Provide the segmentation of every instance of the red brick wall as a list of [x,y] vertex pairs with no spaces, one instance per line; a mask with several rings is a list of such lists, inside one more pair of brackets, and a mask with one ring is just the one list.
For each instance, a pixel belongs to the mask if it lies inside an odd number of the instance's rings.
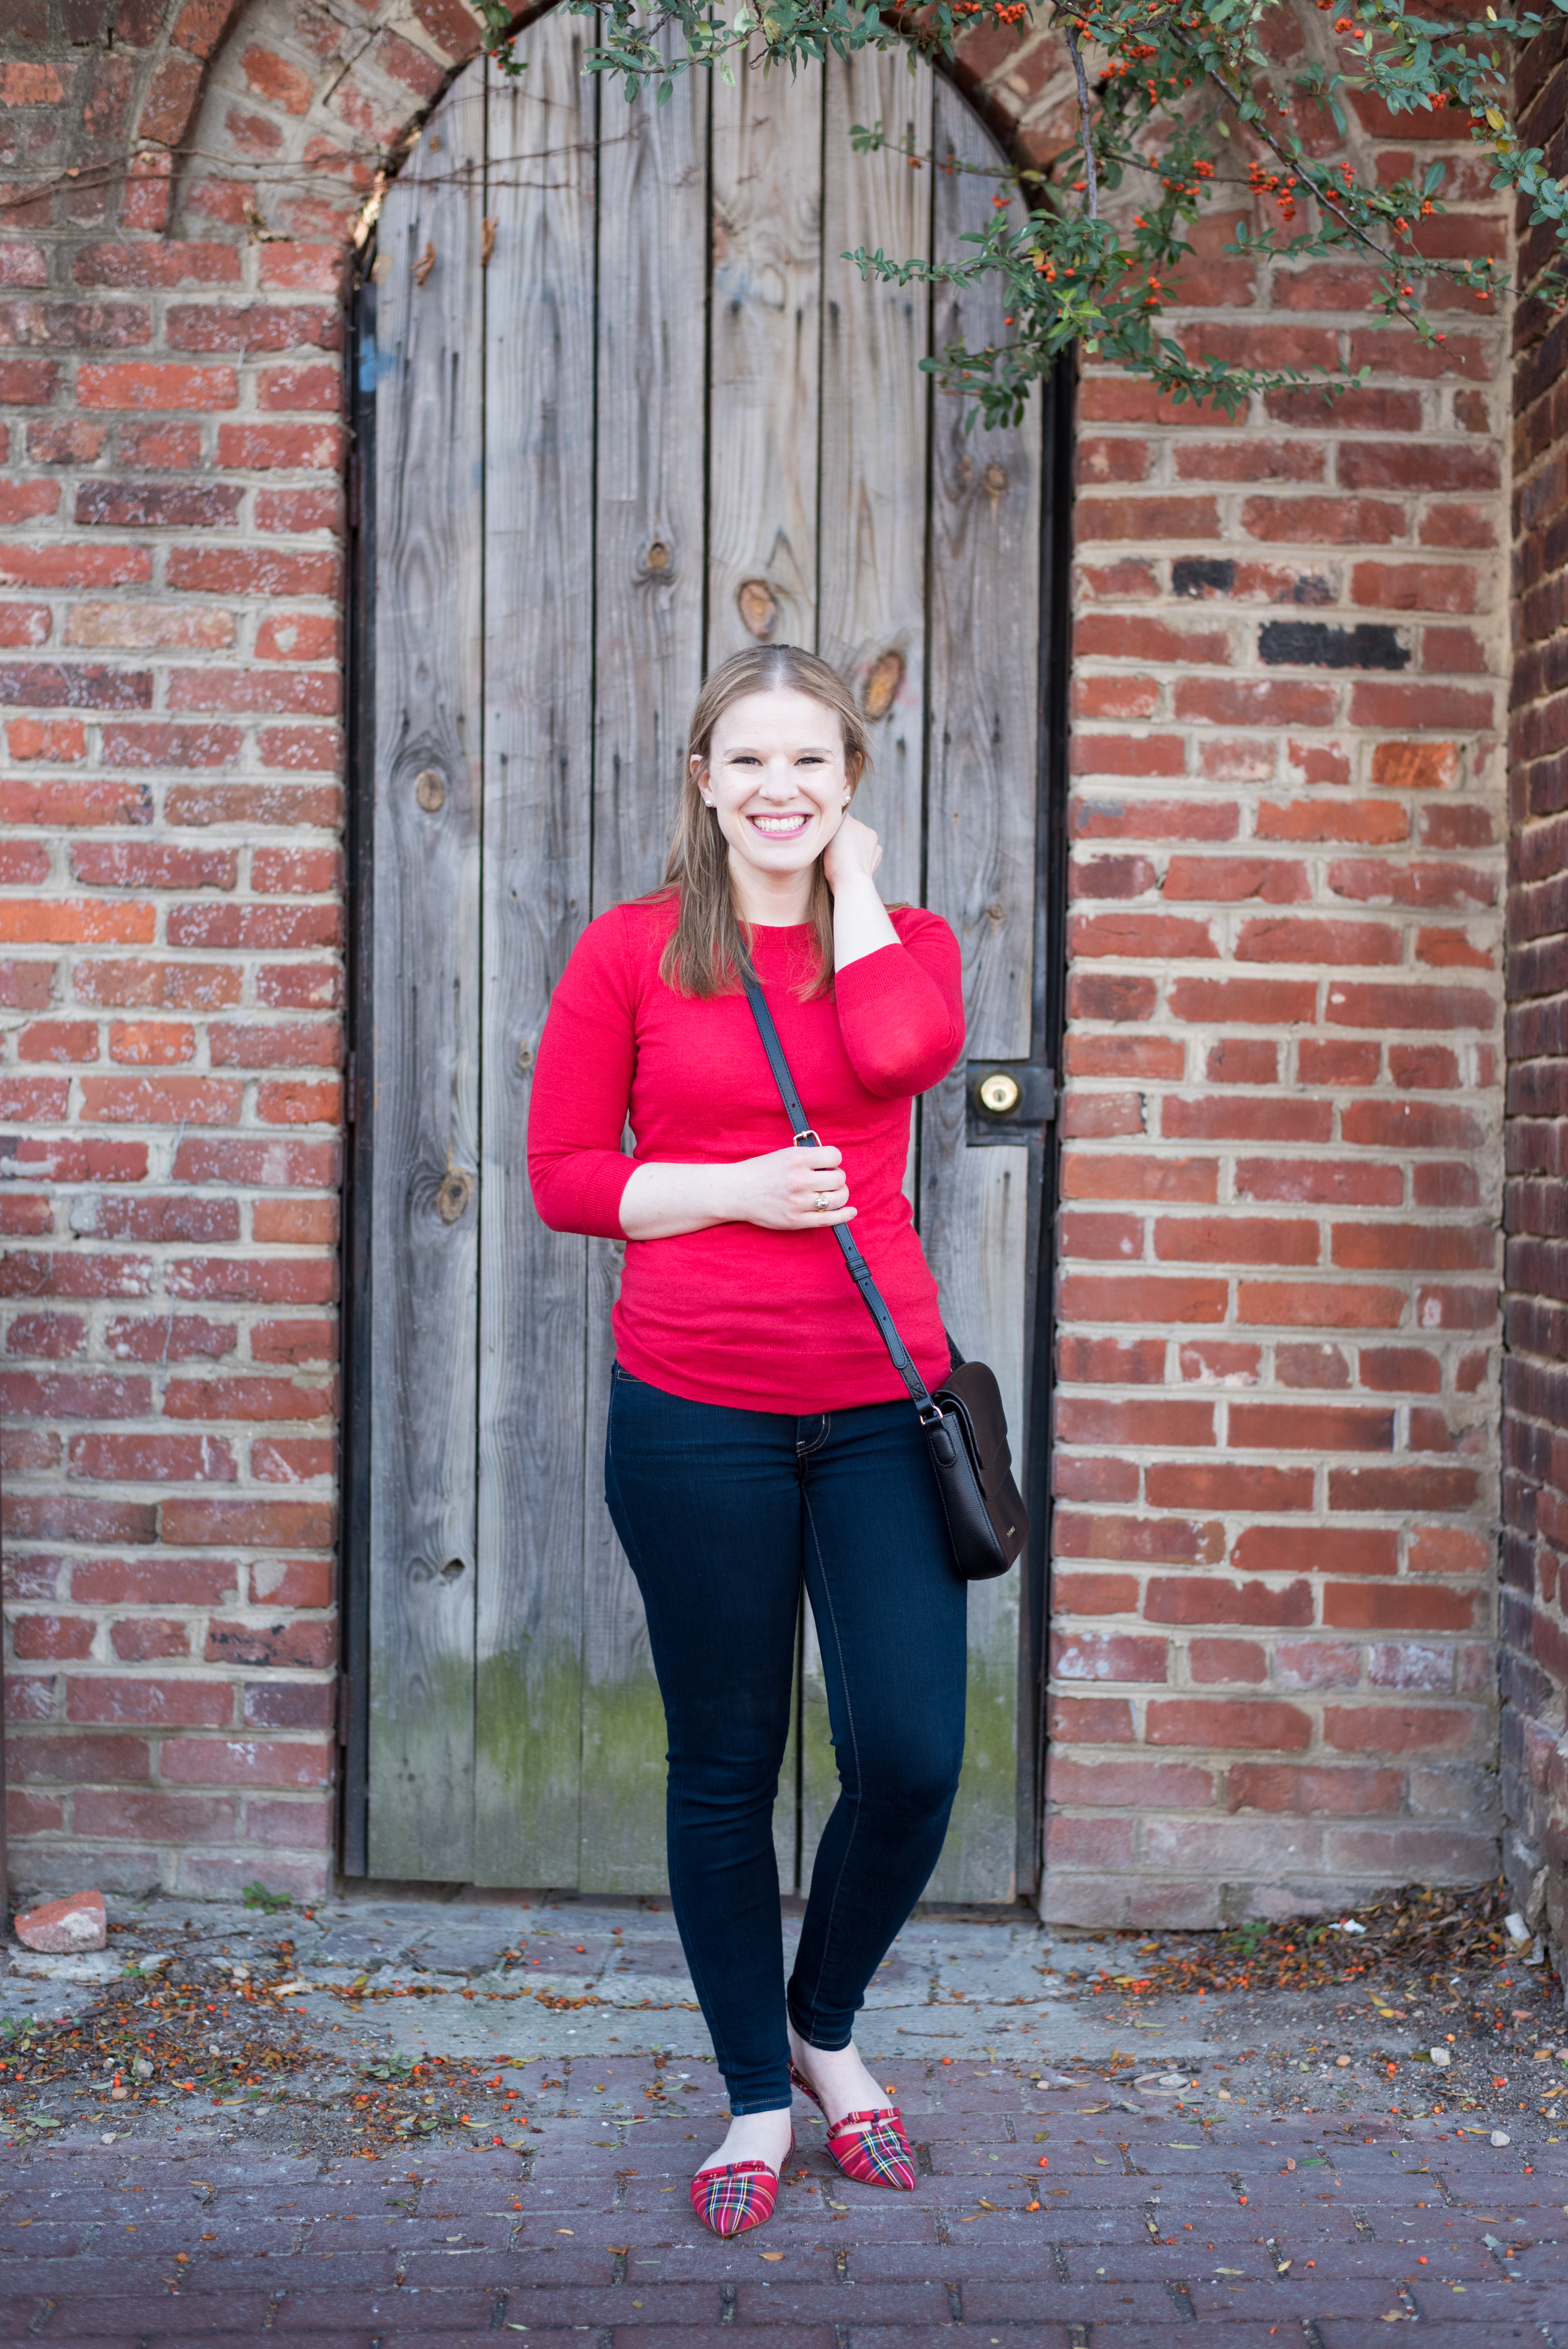
[[[1069,1006],[1060,1245],[1055,1605],[1046,1910],[1060,1920],[1194,1922],[1336,1902],[1371,1883],[1480,1880],[1496,1865],[1494,1603],[1501,1016],[1506,335],[1482,305],[1451,303],[1438,352],[1369,316],[1375,273],[1354,264],[1262,265],[1222,255],[1226,230],[1206,231],[1184,280],[1188,347],[1264,364],[1367,366],[1368,384],[1332,408],[1299,390],[1256,398],[1235,424],[1091,369],[1079,396]],[[1384,120],[1363,106],[1358,143],[1386,179],[1442,156],[1456,200],[1438,233],[1447,253],[1506,252],[1508,231],[1469,141],[1445,116]]]
[[[0,251],[0,711],[5,743],[0,882],[3,1358],[12,1850],[17,1879],[224,1890],[253,1878],[316,1891],[330,1868],[334,1767],[341,941],[344,298],[352,212],[377,159],[370,118],[393,133],[440,87],[455,54],[418,26],[374,37],[314,8],[17,0],[0,57],[9,203]],[[201,165],[200,151],[316,161],[310,173],[237,185]],[[176,181],[168,146],[198,150]]]
[[[1514,392],[1515,642],[1511,779],[1506,1359],[1504,1365],[1501,1765],[1509,1829],[1504,1855],[1512,1891],[1532,1927],[1550,1927],[1561,1972],[1568,1957],[1568,1596],[1563,1578],[1568,1539],[1568,1226],[1563,1206],[1568,1163],[1568,326],[1524,300],[1516,319]],[[1568,47],[1562,40],[1526,61],[1521,88],[1527,140],[1544,148],[1553,172],[1568,171]],[[1546,238],[1522,224],[1522,278],[1527,283],[1545,260]]]
[[[1461,308],[1438,357],[1369,322],[1358,268],[1260,272],[1222,256],[1218,232],[1190,271],[1186,327],[1212,349],[1368,361],[1370,388],[1329,415],[1300,395],[1261,403],[1234,427],[1092,373],[1082,391],[1072,833],[1076,895],[1066,1133],[1050,1904],[1060,1917],[1189,1917],[1340,1898],[1345,1886],[1417,1873],[1475,1878],[1493,1865],[1491,1515],[1495,1503],[1501,636],[1501,328]],[[376,0],[353,25],[300,0],[14,0],[0,45],[1,174],[26,199],[0,214],[0,708],[9,754],[0,812],[0,1115],[5,1123],[4,1362],[14,1862],[25,1882],[320,1883],[329,1864],[339,1122],[343,300],[356,208],[476,36],[461,0]],[[1028,31],[972,42],[965,70],[994,120],[1036,159],[1057,144],[1071,105],[1057,47]],[[1461,195],[1441,233],[1466,250],[1502,233],[1468,149],[1443,145]],[[1374,119],[1359,131],[1394,171],[1404,151]]]

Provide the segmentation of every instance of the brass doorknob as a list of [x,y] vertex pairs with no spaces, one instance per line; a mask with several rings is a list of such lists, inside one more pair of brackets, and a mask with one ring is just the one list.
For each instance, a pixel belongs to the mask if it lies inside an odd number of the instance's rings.
[[978,1087],[978,1099],[981,1106],[992,1115],[1001,1117],[1008,1115],[1016,1110],[1021,1099],[1021,1089],[1016,1080],[1007,1072],[996,1071],[985,1078]]

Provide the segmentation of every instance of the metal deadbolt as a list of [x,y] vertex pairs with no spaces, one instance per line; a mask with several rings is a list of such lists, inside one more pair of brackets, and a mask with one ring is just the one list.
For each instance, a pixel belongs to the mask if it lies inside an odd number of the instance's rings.
[[999,1071],[986,1077],[978,1088],[978,1099],[981,1106],[993,1116],[1001,1117],[1011,1115],[1017,1108],[1021,1099],[1021,1089],[1016,1077]]

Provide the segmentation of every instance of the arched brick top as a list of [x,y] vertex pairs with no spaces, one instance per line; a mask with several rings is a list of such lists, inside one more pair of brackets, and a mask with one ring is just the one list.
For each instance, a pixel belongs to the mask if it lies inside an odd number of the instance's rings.
[[[206,78],[193,57],[169,57],[148,88],[140,134],[193,150],[181,178],[189,234],[201,220],[242,221],[242,197],[211,160],[232,151],[283,173],[291,167],[329,182],[273,199],[273,225],[302,240],[347,235],[379,169],[395,160],[402,144],[480,46],[479,27],[461,0],[378,0],[361,27],[347,28],[302,0],[190,0],[170,37],[172,46],[191,16],[201,17]],[[1056,36],[1027,28],[974,32],[960,46],[954,74],[1004,148],[1023,162],[1037,162],[1069,136],[1073,112],[1065,53]],[[517,13],[519,29],[548,12],[547,1]],[[188,109],[179,129],[172,119],[180,102]]]
[[[393,169],[408,137],[480,45],[480,26],[461,0],[376,0],[353,25],[304,0],[185,0],[161,12],[156,0],[123,0],[113,15],[114,46],[62,70],[58,55],[0,67],[0,96],[26,105],[30,126],[57,112],[50,160],[93,180],[93,188],[41,199],[27,224],[169,233],[196,242],[242,235],[321,244],[346,242],[381,171]],[[1006,152],[1035,165],[1070,138],[1074,113],[1065,55],[1056,36],[1029,27],[976,30],[962,41],[954,74]],[[518,12],[520,29],[546,10],[537,5]],[[230,156],[255,168],[236,176],[224,169]],[[128,181],[119,183],[128,148],[132,154]]]

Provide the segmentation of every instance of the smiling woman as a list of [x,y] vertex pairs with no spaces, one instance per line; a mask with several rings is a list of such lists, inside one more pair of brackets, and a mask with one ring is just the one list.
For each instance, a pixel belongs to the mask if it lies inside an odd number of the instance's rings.
[[[882,904],[877,833],[848,813],[867,755],[861,721],[843,681],[813,654],[767,647],[723,663],[697,699],[674,845],[664,887],[589,924],[556,989],[540,1046],[529,1121],[530,1171],[539,1211],[551,1227],[627,1239],[605,1451],[605,1498],[641,1592],[668,1733],[669,1880],[682,1942],[728,2089],[733,2126],[692,2184],[696,2215],[727,2236],[771,2215],[798,2085],[827,2115],[830,2149],[848,2176],[912,2191],[915,2167],[897,2114],[856,2053],[851,2033],[867,1983],[933,1872],[956,1791],[964,1744],[965,1606],[920,1423],[830,1235],[851,1217],[922,1375],[939,1386],[949,1364],[936,1294],[903,1187],[913,1098],[948,1073],[965,1040],[958,941],[939,916]],[[794,1973],[785,1994],[772,1815],[788,1739],[801,1589],[809,1595],[824,1661],[841,1791],[819,1847]],[[826,1142],[792,1140],[741,981],[765,989]]]

